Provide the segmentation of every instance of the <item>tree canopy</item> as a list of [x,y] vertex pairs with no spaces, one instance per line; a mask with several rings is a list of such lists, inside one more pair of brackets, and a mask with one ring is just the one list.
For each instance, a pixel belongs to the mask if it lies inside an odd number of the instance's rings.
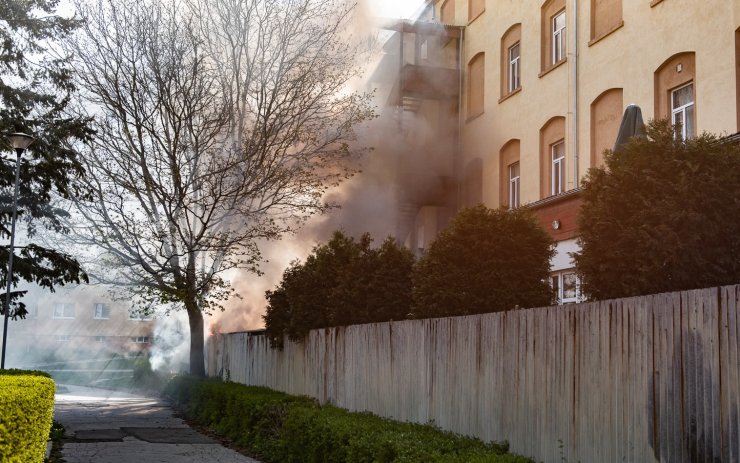
[[614,298],[736,283],[740,282],[740,157],[740,145],[723,142],[718,136],[707,134],[683,141],[677,138],[669,121],[650,121],[646,129],[647,139],[634,138],[617,153],[606,152],[604,167],[590,169],[583,184],[583,205],[579,218],[581,252],[574,256],[585,294],[596,299]]
[[363,234],[358,241],[337,230],[326,244],[315,247],[304,263],[294,262],[284,273],[281,281],[277,288],[266,293],[268,304],[265,320],[267,332],[273,346],[281,347],[286,333],[291,341],[299,341],[312,329],[327,327],[407,319],[409,315],[411,304],[411,273],[414,261],[413,255],[408,249],[398,246],[390,236],[377,249],[371,246],[372,240],[369,234]]
[[475,207],[461,210],[439,235],[416,265],[413,276],[414,317],[422,318],[473,314],[508,310],[517,307],[533,307],[547,305],[552,302],[552,290],[548,284],[549,261],[553,254],[552,239],[537,222],[531,212],[521,208],[512,210],[487,208],[480,205]]
[[190,324],[190,373],[204,375],[203,312],[221,308],[223,301],[235,294],[225,274],[236,271],[257,274],[261,258],[259,243],[294,231],[308,217],[331,208],[322,199],[327,189],[353,173],[350,162],[363,151],[355,142],[355,126],[371,116],[368,97],[348,90],[350,81],[358,74],[358,48],[340,32],[346,30],[353,6],[342,1],[297,0],[288,2],[269,0],[147,1],[102,0],[77,4],[85,19],[83,31],[73,45],[85,100],[94,107],[97,134],[83,158],[94,200],[77,204],[76,210],[83,219],[74,236],[78,244],[97,252],[92,256],[97,280],[131,289],[144,306],[164,304],[186,310]]
[[[52,290],[55,286],[87,279],[78,262],[68,254],[33,241],[39,226],[58,232],[67,232],[61,219],[68,215],[64,209],[53,206],[53,198],[85,197],[86,191],[80,181],[84,173],[76,148],[77,143],[89,140],[92,134],[88,118],[71,115],[68,107],[75,89],[69,56],[58,54],[59,43],[71,34],[80,24],[78,20],[60,17],[54,13],[58,2],[54,0],[32,0],[26,1],[0,0],[0,109],[0,151],[12,153],[0,159],[0,237],[9,239],[16,160],[6,136],[14,132],[23,132],[34,137],[34,143],[21,159],[18,210],[18,221],[26,227],[16,232],[25,236],[14,257],[13,286],[24,280]],[[12,291],[12,317],[26,316],[25,307],[17,302],[24,292]],[[0,262],[8,262],[8,247],[1,247]],[[4,292],[7,270],[4,264],[0,267]]]

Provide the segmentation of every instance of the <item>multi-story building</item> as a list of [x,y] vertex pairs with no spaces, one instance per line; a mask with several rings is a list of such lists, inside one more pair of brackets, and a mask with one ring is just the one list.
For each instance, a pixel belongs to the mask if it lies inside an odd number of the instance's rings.
[[80,286],[72,288],[60,288],[54,293],[38,288],[32,289],[24,299],[28,313],[25,319],[10,321],[8,329],[8,357],[12,366],[17,362],[20,366],[32,364],[51,356],[69,359],[98,357],[112,354],[132,355],[149,351],[152,344],[155,320],[135,309],[128,303],[111,299],[104,290]]
[[[434,156],[429,164],[417,156],[415,165],[404,169],[423,177],[429,166],[444,166],[450,187],[432,189],[445,200],[426,194],[402,201],[399,238],[415,249],[423,249],[457,208],[480,203],[490,206],[530,207],[557,242],[557,254],[552,263],[552,279],[562,302],[573,302],[580,296],[570,253],[578,250],[576,239],[580,183],[590,167],[603,164],[603,151],[613,146],[625,106],[638,104],[645,118],[671,118],[683,138],[705,131],[728,135],[740,131],[740,0],[699,1],[693,0],[540,0],[536,2],[504,0],[429,0],[416,21],[388,27],[404,39],[395,38],[395,54],[401,56],[397,95],[388,101],[418,124],[421,119],[432,138],[421,136],[422,128],[407,135],[410,149]],[[456,70],[458,75],[439,78],[438,67]],[[429,62],[431,55],[445,60],[443,66]],[[399,184],[409,184],[402,175]]]

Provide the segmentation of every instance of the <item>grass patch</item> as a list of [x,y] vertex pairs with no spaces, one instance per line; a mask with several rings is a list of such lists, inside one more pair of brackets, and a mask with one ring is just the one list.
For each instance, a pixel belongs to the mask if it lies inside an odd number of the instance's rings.
[[530,463],[530,459],[508,453],[507,443],[485,443],[479,440],[442,431],[432,426],[398,422],[378,417],[369,413],[354,413],[332,406],[321,406],[313,399],[293,396],[263,388],[187,377],[177,377],[167,386],[166,393],[187,417],[230,439],[266,463],[334,462],[339,463],[414,463],[419,462],[464,463]]

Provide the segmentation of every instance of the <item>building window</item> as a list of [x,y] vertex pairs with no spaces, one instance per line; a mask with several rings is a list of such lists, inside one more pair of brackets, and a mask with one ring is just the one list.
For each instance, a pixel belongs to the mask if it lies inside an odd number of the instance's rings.
[[100,303],[94,303],[94,319],[102,319],[106,320],[110,318],[110,308],[106,304]]
[[148,336],[134,336],[136,337],[131,337],[131,342],[139,344],[147,344],[150,342]]
[[553,65],[559,63],[565,57],[566,49],[566,38],[565,34],[566,24],[565,9],[554,16],[551,21],[552,41],[552,59],[551,64]]
[[697,99],[696,60],[694,51],[676,53],[668,58],[657,68],[654,74],[654,119],[667,119],[681,129],[677,131],[677,137],[686,138],[693,137],[698,129],[695,112]]
[[69,342],[71,339],[71,335],[65,334],[66,335],[62,335],[58,334],[59,335],[55,335],[55,340],[58,342]]
[[476,117],[484,112],[484,53],[479,53],[471,60],[468,66],[468,118]]
[[518,23],[511,26],[503,35],[501,39],[501,46],[500,50],[501,56],[501,63],[500,72],[501,74],[500,85],[501,99],[520,89],[521,85],[521,24]]
[[551,277],[551,285],[554,291],[558,304],[576,303],[582,301],[580,286],[580,280],[572,269],[552,274]]
[[442,4],[440,11],[440,21],[444,24],[453,24],[455,21],[455,0],[448,0]]
[[559,193],[565,191],[567,182],[565,152],[566,120],[563,116],[556,116],[547,121],[540,131],[540,160],[539,167],[540,197],[543,199]]
[[562,193],[564,190],[563,186],[565,178],[564,174],[565,154],[565,143],[562,141],[551,146],[551,157],[552,161],[551,168],[551,195],[556,195]]
[[520,43],[518,42],[510,47],[508,54],[509,65],[508,80],[508,92],[511,93],[520,87]]
[[65,303],[57,303],[54,305],[53,316],[54,319],[75,319],[75,310],[73,304]]
[[508,203],[510,208],[513,209],[520,207],[520,166],[519,161],[515,163],[510,165],[508,171],[509,169],[509,188]]
[[691,83],[671,91],[671,117],[672,123],[675,127],[676,137],[685,140],[695,136],[694,109],[694,98],[693,83]]
[[95,341],[99,343],[104,343],[106,341],[106,337],[104,336],[95,336]]
[[38,305],[34,304],[35,305],[27,306],[27,310],[28,314],[27,313],[27,318],[33,319],[37,319],[38,317],[39,312]]
[[[499,206],[513,209],[517,207],[521,204],[520,191],[520,182],[519,178],[520,172],[520,140],[516,139],[511,139],[504,144],[500,150],[499,155]],[[511,187],[515,187],[513,191]]]

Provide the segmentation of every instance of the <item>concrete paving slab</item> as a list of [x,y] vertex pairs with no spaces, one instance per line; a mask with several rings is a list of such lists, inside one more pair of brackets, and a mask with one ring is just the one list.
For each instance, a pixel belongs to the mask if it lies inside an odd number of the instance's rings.
[[224,447],[218,442],[191,429],[179,418],[175,417],[171,408],[159,399],[93,388],[69,385],[63,385],[56,390],[55,419],[65,425],[65,440],[61,455],[67,463],[181,463],[200,462],[237,463],[260,463],[255,460]]

